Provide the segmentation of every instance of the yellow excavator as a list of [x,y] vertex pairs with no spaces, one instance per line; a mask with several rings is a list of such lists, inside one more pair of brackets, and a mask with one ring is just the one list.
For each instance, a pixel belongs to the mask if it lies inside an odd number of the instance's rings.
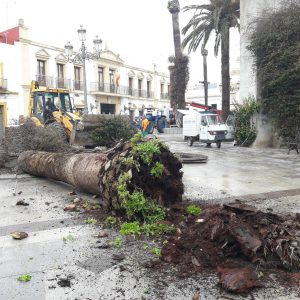
[[[82,118],[76,114],[73,110],[70,94],[68,89],[53,88],[47,87],[40,87],[37,81],[31,81],[30,96],[28,108],[28,112],[31,119],[37,126],[41,126],[55,128],[61,136],[69,140],[70,144],[74,144],[88,147],[92,147],[93,142],[89,139],[89,131],[84,128]],[[94,123],[93,128],[97,127]]]

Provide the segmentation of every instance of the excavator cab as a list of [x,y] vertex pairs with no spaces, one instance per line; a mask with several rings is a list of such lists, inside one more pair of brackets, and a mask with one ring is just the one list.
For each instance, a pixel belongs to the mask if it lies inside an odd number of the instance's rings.
[[46,124],[55,121],[54,112],[61,112],[61,114],[68,113],[73,113],[71,101],[69,93],[65,92],[43,91],[37,91],[33,93],[33,97],[32,116],[37,118],[42,124]]
[[45,126],[54,128],[73,145],[84,146],[89,147],[93,146],[93,142],[90,137],[90,132],[101,125],[95,117],[88,115],[85,116],[86,120],[78,115],[73,109],[69,90],[65,89],[45,87],[40,87],[36,81],[31,82],[30,96],[28,110],[28,114],[33,122],[38,126]]

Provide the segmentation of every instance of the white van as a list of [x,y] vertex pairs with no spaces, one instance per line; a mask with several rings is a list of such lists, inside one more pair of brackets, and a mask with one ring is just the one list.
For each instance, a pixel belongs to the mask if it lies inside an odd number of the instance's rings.
[[193,145],[194,141],[199,141],[202,143],[206,143],[209,147],[212,143],[216,143],[216,144],[219,149],[222,141],[228,141],[225,136],[228,135],[228,126],[224,124],[221,118],[218,114],[210,112],[202,112],[200,113],[188,114],[183,116],[183,136],[184,140],[187,140],[188,145],[191,146]]

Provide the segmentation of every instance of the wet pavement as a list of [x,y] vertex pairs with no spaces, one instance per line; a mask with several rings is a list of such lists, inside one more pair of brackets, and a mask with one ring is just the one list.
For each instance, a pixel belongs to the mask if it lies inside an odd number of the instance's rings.
[[[121,237],[123,241],[122,247],[105,249],[100,247],[120,234],[109,229],[109,236],[101,239],[93,237],[101,229],[96,225],[89,225],[85,223],[86,216],[77,212],[64,212],[63,207],[77,196],[70,196],[71,187],[58,182],[22,175],[1,174],[0,182],[0,300],[41,300],[90,299],[94,300],[133,299],[191,299],[198,290],[202,299],[299,299],[300,291],[292,292],[278,284],[275,274],[265,288],[253,291],[249,296],[244,298],[224,292],[217,285],[217,277],[213,274],[200,274],[182,280],[176,277],[176,265],[170,265],[164,270],[147,269],[143,264],[154,256],[144,247],[155,247],[156,243],[150,238],[135,239]],[[193,200],[222,203],[237,199],[249,203],[253,203],[261,209],[266,210],[271,208],[274,212],[285,213],[300,212],[300,156],[293,153],[287,155],[286,150],[237,148],[230,144],[224,144],[221,149],[211,148],[195,143],[193,147],[189,147],[180,141],[167,141],[173,152],[189,152],[207,155],[209,161],[205,164],[184,164],[185,197]],[[9,233],[16,230],[29,232],[29,237],[20,241],[11,239]],[[32,276],[31,282],[20,282],[16,279],[25,272]],[[71,287],[62,287],[58,284],[61,279],[69,279]],[[30,206],[15,206],[17,200],[25,200]],[[126,259],[119,261],[114,259],[113,254],[123,254]],[[79,194],[85,199],[92,201],[91,195]],[[67,236],[72,236],[71,240],[63,241]]]

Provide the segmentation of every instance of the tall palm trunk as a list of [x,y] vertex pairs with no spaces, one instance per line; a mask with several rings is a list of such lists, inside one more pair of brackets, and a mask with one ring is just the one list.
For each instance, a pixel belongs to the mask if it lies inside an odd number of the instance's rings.
[[177,109],[185,108],[185,93],[189,75],[188,72],[188,59],[183,55],[181,41],[181,34],[180,30],[179,19],[180,5],[178,0],[170,0],[168,3],[168,7],[169,11],[172,15],[173,34],[173,38],[175,51],[175,59],[171,62],[174,64],[169,67],[170,73],[171,86],[170,91],[171,107],[173,107],[175,114]]
[[222,78],[222,103],[223,119],[225,122],[230,112],[230,69],[229,58],[230,60],[229,53],[229,39],[230,35],[229,31],[229,27],[226,27],[221,33],[221,65],[222,72],[221,70]]
[[179,59],[182,55],[181,39],[179,21],[179,13],[177,12],[172,14],[173,32],[173,36],[175,51],[175,58]]

